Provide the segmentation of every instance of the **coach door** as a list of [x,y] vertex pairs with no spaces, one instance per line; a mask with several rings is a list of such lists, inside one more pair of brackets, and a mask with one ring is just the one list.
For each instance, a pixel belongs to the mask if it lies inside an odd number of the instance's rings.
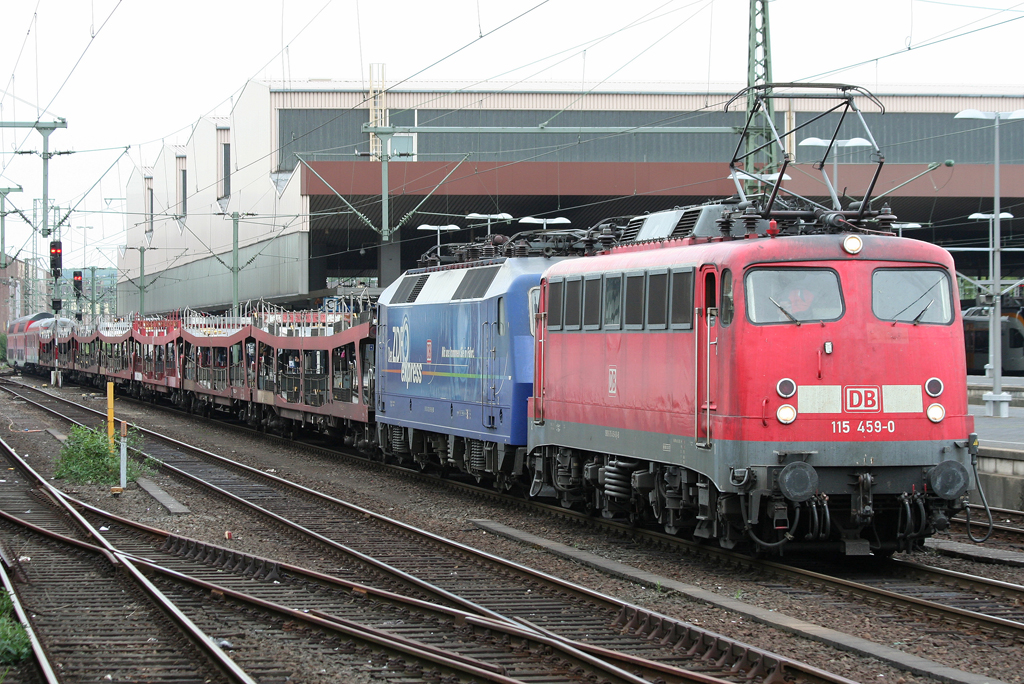
[[706,266],[699,269],[698,284],[695,294],[695,323],[696,329],[695,348],[695,439],[696,445],[701,448],[711,448],[713,439],[712,428],[712,417],[717,408],[717,384],[718,334],[720,326],[718,304],[718,274],[713,266]]

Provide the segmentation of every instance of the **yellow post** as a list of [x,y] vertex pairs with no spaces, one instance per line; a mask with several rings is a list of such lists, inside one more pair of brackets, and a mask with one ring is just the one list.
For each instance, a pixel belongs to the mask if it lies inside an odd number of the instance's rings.
[[109,446],[112,455],[114,452],[114,435],[115,431],[114,418],[114,386],[112,382],[107,382],[107,427]]

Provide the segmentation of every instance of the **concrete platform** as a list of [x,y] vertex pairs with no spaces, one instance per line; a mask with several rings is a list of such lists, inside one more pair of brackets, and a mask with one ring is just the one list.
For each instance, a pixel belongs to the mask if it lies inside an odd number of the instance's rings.
[[[968,395],[969,403],[984,405],[983,396],[993,390],[993,378],[982,376],[970,375],[967,377],[968,383]],[[1024,378],[1017,376],[1002,376],[1002,390],[1010,395],[1010,407],[1024,407]]]
[[190,513],[190,510],[168,494],[155,483],[147,478],[137,478],[136,482],[140,488],[148,493],[159,503],[168,510],[171,515],[178,515]]
[[532,546],[621,578],[647,586],[680,593],[693,600],[700,601],[737,613],[754,621],[823,643],[838,649],[877,659],[899,669],[951,684],[1002,684],[1000,680],[955,669],[888,647],[795,618],[761,608],[687,584],[574,548],[489,520],[470,520],[479,528]]
[[[927,539],[925,543],[925,547],[945,555],[991,563],[1020,567],[1024,567],[1024,553],[991,548],[978,544],[972,544],[943,540]],[[987,529],[987,517],[975,527],[972,518],[972,527],[975,537],[980,538]]]

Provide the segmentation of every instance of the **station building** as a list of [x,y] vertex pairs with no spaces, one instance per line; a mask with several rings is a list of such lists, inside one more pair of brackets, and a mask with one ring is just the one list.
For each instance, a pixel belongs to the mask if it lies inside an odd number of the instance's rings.
[[[465,242],[488,231],[486,220],[465,218],[471,214],[510,214],[514,221],[490,225],[490,231],[512,234],[527,227],[516,222],[523,217],[569,219],[572,227],[587,228],[608,217],[639,214],[726,197],[736,193],[728,169],[746,113],[743,99],[724,112],[723,105],[739,88],[700,92],[648,84],[581,93],[578,86],[482,87],[404,83],[393,89],[330,81],[253,81],[247,83],[227,117],[199,118],[186,145],[164,147],[150,166],[138,170],[127,180],[128,248],[119,260],[118,313],[138,311],[143,293],[147,314],[184,308],[223,310],[232,304],[234,228],[237,219],[239,301],[261,300],[297,308],[315,307],[341,284],[355,289],[387,284],[387,273],[408,269],[439,238],[421,225],[460,227],[440,235],[444,242]],[[993,211],[994,139],[992,121],[953,118],[962,109],[1008,112],[1024,108],[1024,96],[979,93],[960,95],[898,92],[875,94],[886,113],[866,99],[858,102],[886,161],[874,190],[902,221],[922,226],[904,234],[951,247],[986,247],[989,222],[967,219],[971,214]],[[1001,122],[1001,210],[1023,218],[1001,221],[1005,247],[1024,246],[1024,120]],[[826,148],[789,144],[794,161],[783,186],[802,196],[823,199],[827,192],[815,164]],[[810,123],[795,135],[796,141],[832,136],[828,120],[812,121],[824,107],[818,100],[776,100],[778,126]],[[876,168],[866,147],[842,147],[835,161],[840,187],[859,197]],[[393,232],[392,263],[380,280],[383,207],[382,153],[388,156],[388,226]],[[987,274],[987,253],[954,252],[959,271],[976,278]],[[592,128],[659,127],[713,128],[718,132],[594,132]],[[1004,277],[1024,278],[1024,252],[1004,253]],[[384,140],[362,130],[367,123],[414,128]],[[865,135],[854,116],[847,116],[838,137],[847,140]]]

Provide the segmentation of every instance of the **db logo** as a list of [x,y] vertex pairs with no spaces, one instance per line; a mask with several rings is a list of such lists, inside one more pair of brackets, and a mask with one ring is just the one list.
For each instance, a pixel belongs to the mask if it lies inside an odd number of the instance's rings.
[[878,412],[881,410],[880,403],[880,388],[877,386],[844,386],[845,402],[845,410],[849,412]]
[[426,363],[432,363],[432,343],[429,338],[426,342]]

